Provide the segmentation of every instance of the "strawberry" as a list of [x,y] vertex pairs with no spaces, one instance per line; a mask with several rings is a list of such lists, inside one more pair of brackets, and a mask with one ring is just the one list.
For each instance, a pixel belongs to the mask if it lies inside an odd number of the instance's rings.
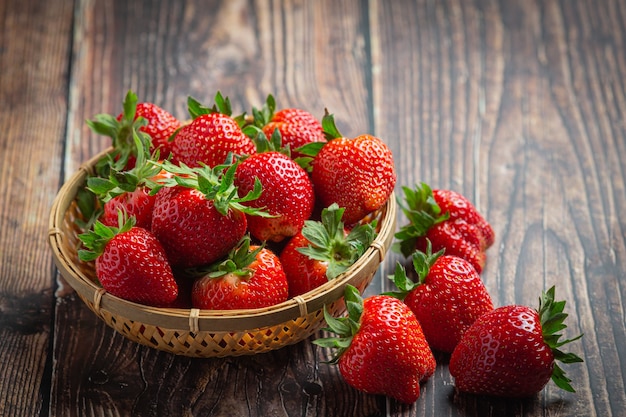
[[151,139],[151,149],[159,149],[161,154],[167,157],[171,151],[169,139],[183,125],[178,119],[165,110],[153,103],[147,102],[139,103],[135,93],[129,90],[123,103],[123,112],[116,117],[108,114],[100,114],[95,116],[93,120],[87,122],[91,129],[95,132],[112,138],[115,156],[125,162],[125,168],[130,169],[134,166],[137,153],[133,140],[133,131],[138,131],[148,134]]
[[399,242],[394,247],[408,257],[417,249],[424,251],[427,245],[427,240],[431,242],[433,251],[446,250],[446,254],[458,256],[467,260],[473,265],[477,272],[481,273],[486,262],[486,251],[494,242],[494,231],[489,224],[469,201],[459,193],[449,190],[431,189],[427,184],[423,183],[413,188],[403,187],[404,201],[400,201],[401,207],[409,222],[398,231],[395,235]]
[[152,306],[160,307],[167,306],[177,298],[178,288],[163,248],[154,235],[146,229],[134,226],[134,220],[131,216],[126,221],[120,211],[119,228],[106,226],[97,221],[93,229],[78,236],[88,250],[79,250],[80,259],[87,262],[95,260],[95,266],[96,274],[103,288],[110,293],[126,300]]
[[280,145],[264,140],[258,144],[257,153],[242,159],[237,168],[234,181],[235,185],[243,195],[252,191],[257,181],[261,183],[263,191],[260,197],[244,204],[251,207],[262,208],[273,217],[247,216],[248,228],[251,235],[262,241],[271,241],[278,242],[299,232],[307,219],[311,216],[314,206],[314,197],[313,186],[307,173],[304,169],[288,156],[274,149]]
[[230,253],[226,259],[219,263],[211,266],[202,277],[195,281],[192,290],[192,304],[195,308],[228,310],[237,309],[251,309],[271,306],[287,300],[288,294],[288,284],[279,259],[272,251],[262,246],[250,246],[250,239],[247,235]]
[[430,245],[426,252],[416,251],[412,256],[413,266],[418,276],[418,282],[414,283],[409,280],[405,269],[398,262],[392,279],[400,291],[391,294],[403,300],[411,308],[421,325],[431,349],[451,353],[454,349],[464,333],[475,320],[483,314],[493,310],[492,300],[474,267],[467,261],[456,256],[444,255],[442,250],[432,255]]
[[322,210],[321,221],[307,220],[300,232],[290,239],[280,254],[280,259],[289,283],[289,296],[292,297],[303,294],[337,277],[351,266],[368,248],[376,236],[376,222],[358,225],[351,230],[346,229],[341,219],[344,209],[334,204]]
[[211,109],[203,106],[190,96],[188,102],[189,111],[193,118],[191,122],[180,129],[174,138],[172,146],[173,161],[185,164],[190,167],[196,167],[202,164],[212,167],[223,164],[229,154],[240,155],[248,155],[257,152],[254,142],[243,133],[238,122],[239,117],[231,117],[230,102],[218,92],[215,99],[216,103]]
[[563,313],[565,301],[555,301],[555,288],[551,287],[547,292],[543,292],[540,298],[538,311],[527,306],[517,305],[503,306],[483,315],[468,329],[452,354],[449,366],[450,373],[455,377],[455,387],[463,392],[509,397],[526,397],[539,393],[551,378],[558,387],[570,392],[574,390],[564,372],[555,362],[569,363],[582,362],[580,357],[572,353],[564,353],[560,347],[583,336],[580,335],[574,339],[559,341],[562,335],[557,333],[567,327],[563,323],[568,314]]
[[[345,207],[343,221],[347,224],[354,224],[370,213],[376,211],[385,204],[392,192],[396,181],[396,174],[391,151],[382,140],[370,135],[361,135],[354,138],[343,138],[334,125],[334,118],[327,113],[322,122],[325,128],[325,134],[331,139],[320,148],[318,144],[314,144],[319,149],[318,153],[312,152],[311,173],[316,194],[325,208],[335,202],[341,207]],[[308,151],[301,148],[303,152]]]
[[191,168],[183,164],[179,167],[167,161],[157,165],[174,174],[174,178],[167,178],[162,181],[163,188],[159,189],[153,210],[151,230],[161,242],[172,265],[186,267],[196,266],[212,263],[224,256],[238,243],[245,234],[247,229],[246,214],[268,215],[260,210],[241,204],[259,197],[261,190],[260,182],[256,182],[254,189],[243,197],[239,197],[233,181],[236,164],[225,163],[212,169],[206,166]]
[[289,148],[291,154],[294,159],[302,156],[297,149],[311,142],[326,142],[321,122],[310,113],[304,110],[297,108],[286,108],[276,111],[276,104],[273,95],[268,95],[265,103],[261,110],[253,108],[254,122],[255,129],[248,131],[250,136],[255,137],[259,128],[268,139],[278,131],[281,138],[281,147]]
[[333,362],[338,363],[341,374],[348,384],[359,390],[373,394],[383,394],[408,404],[415,402],[420,394],[420,383],[426,381],[434,372],[436,365],[435,359],[424,337],[419,322],[406,304],[396,298],[384,295],[371,296],[363,300],[356,288],[348,285],[345,291],[345,299],[348,312],[348,317],[334,318],[324,308],[324,315],[329,328],[324,329],[335,333],[339,336],[314,340],[314,344],[338,349],[338,353]]

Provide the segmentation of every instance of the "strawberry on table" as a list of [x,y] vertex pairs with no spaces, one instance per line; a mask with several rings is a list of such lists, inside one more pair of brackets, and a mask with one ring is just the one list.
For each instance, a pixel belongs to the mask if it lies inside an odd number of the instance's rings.
[[240,123],[243,123],[240,116],[232,117],[231,113],[230,102],[218,92],[215,99],[216,103],[212,108],[205,107],[189,96],[188,103],[189,111],[193,119],[190,123],[182,127],[175,136],[172,146],[173,161],[192,167],[196,167],[202,164],[212,167],[223,164],[230,153],[237,156],[253,154],[257,151],[254,142],[242,132]]
[[195,308],[228,310],[237,309],[250,309],[268,307],[287,300],[288,294],[288,284],[279,259],[272,251],[262,246],[250,245],[250,239],[247,235],[230,253],[226,259],[212,266],[205,271],[203,276],[194,282],[192,292],[192,304]]
[[403,187],[404,197],[400,205],[409,222],[394,235],[399,242],[394,247],[407,257],[417,249],[424,251],[427,246],[427,241],[431,242],[433,251],[445,250],[447,255],[454,255],[465,259],[473,265],[477,272],[481,273],[486,262],[486,251],[494,242],[494,232],[491,226],[468,200],[460,194],[452,190],[431,189],[426,183],[421,183],[413,188]]
[[367,393],[386,395],[408,404],[415,402],[420,394],[420,383],[425,382],[434,372],[436,365],[435,359],[424,337],[419,322],[406,304],[396,298],[384,295],[373,296],[363,300],[356,288],[348,285],[345,292],[345,299],[348,312],[348,317],[334,318],[325,309],[324,314],[329,330],[339,336],[316,340],[312,343],[325,347],[337,348],[338,352],[333,362],[338,363],[341,374],[348,384]]
[[152,306],[160,307],[167,306],[178,297],[178,287],[162,246],[153,234],[146,229],[134,226],[134,220],[131,216],[125,221],[120,211],[120,228],[104,226],[101,222],[96,222],[93,229],[78,236],[88,250],[79,250],[80,260],[87,261],[95,261],[96,275],[103,288],[110,293],[126,300]]
[[376,237],[376,222],[356,225],[352,230],[347,230],[341,220],[344,209],[334,204],[322,210],[321,221],[307,220],[300,233],[291,238],[280,254],[280,259],[289,283],[289,295],[292,297],[303,294],[337,277],[346,270],[363,255]]
[[560,340],[562,334],[557,333],[566,328],[563,322],[568,315],[563,312],[566,301],[555,301],[555,286],[541,294],[538,310],[520,305],[503,306],[483,315],[469,328],[452,354],[449,366],[450,372],[455,379],[455,385],[459,391],[480,394],[508,397],[523,397],[535,395],[552,379],[557,386],[567,391],[574,392],[571,382],[556,362],[568,363],[583,362],[576,354],[563,352],[560,348],[564,345],[580,338],[583,335],[567,340]]
[[379,209],[386,203],[394,188],[396,181],[396,175],[392,153],[385,143],[377,137],[365,134],[352,138],[344,138],[335,126],[333,115],[326,114],[322,121],[325,133],[329,139],[328,143],[317,144],[301,150],[313,157],[311,164],[311,174],[316,194],[324,208],[334,203],[346,208],[343,219],[346,224],[354,224],[369,214]]
[[400,298],[411,308],[421,325],[426,338],[432,349],[448,353],[452,352],[465,332],[476,319],[494,308],[491,298],[474,267],[467,261],[456,256],[444,255],[444,249],[432,255],[430,245],[425,252],[417,251],[412,254],[413,266],[418,276],[418,282],[410,281],[405,270],[399,262],[397,264],[393,280],[399,291],[390,294]]
[[175,176],[162,180],[163,188],[159,189],[153,210],[151,230],[161,242],[172,266],[189,267],[212,263],[224,256],[240,241],[247,231],[246,214],[265,216],[269,214],[255,208],[249,207],[242,204],[260,197],[262,185],[257,181],[252,191],[240,198],[233,180],[237,164],[227,159],[226,164],[210,168],[204,165],[194,168],[184,165],[178,166],[166,161],[158,165]]
[[314,206],[314,195],[312,183],[306,171],[288,156],[279,151],[280,144],[268,142],[264,137],[258,144],[259,148],[257,153],[241,159],[236,170],[234,182],[240,193],[245,194],[253,190],[257,180],[261,183],[263,190],[258,199],[243,203],[247,206],[261,208],[273,217],[247,216],[248,229],[252,236],[262,241],[268,241],[279,242],[298,233],[312,213]]

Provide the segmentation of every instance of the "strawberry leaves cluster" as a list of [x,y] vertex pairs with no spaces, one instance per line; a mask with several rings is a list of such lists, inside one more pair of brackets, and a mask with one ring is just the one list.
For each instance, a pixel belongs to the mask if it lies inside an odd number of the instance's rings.
[[[271,94],[260,109],[252,108],[251,114],[233,115],[231,100],[217,92],[212,103],[207,105],[192,97],[187,98],[188,117],[180,120],[154,103],[141,102],[131,90],[125,98],[119,115],[99,114],[87,122],[94,133],[109,138],[112,150],[97,162],[95,173],[76,197],[82,214],[79,225],[86,231],[80,236],[83,246],[79,256],[83,262],[94,262],[97,277],[104,289],[115,296],[146,305],[190,308],[237,309],[266,307],[305,293],[342,274],[363,255],[377,235],[376,213],[390,197],[396,180],[391,153],[383,141],[373,136],[329,139],[322,122],[307,111],[296,108],[278,109]],[[316,171],[332,172],[333,178],[315,179]],[[343,189],[336,189],[336,182],[344,176]],[[383,176],[376,174],[382,166],[389,171]],[[350,167],[337,162],[350,157]],[[365,152],[373,146],[378,152]]]
[[[403,187],[404,195],[399,202],[409,222],[397,232],[394,248],[410,261],[407,267],[398,261],[393,275],[389,276],[396,290],[362,300],[355,288],[347,287],[345,295],[348,316],[337,318],[324,314],[328,326],[325,330],[336,335],[313,341],[317,345],[336,350],[331,363],[337,363],[346,382],[355,388],[369,393],[386,395],[406,403],[412,403],[419,397],[420,387],[432,374],[435,364],[433,351],[449,356],[449,369],[459,392],[506,397],[529,397],[541,391],[550,380],[565,391],[574,392],[571,381],[558,363],[569,364],[583,361],[577,354],[561,351],[562,347],[582,337],[562,340],[562,332],[566,327],[565,301],[556,301],[554,285],[540,295],[538,309],[520,305],[495,307],[480,275],[486,261],[486,251],[494,242],[494,232],[490,225],[465,197],[451,190],[437,190],[422,182],[413,188]],[[381,300],[385,300],[386,307],[376,306]],[[409,369],[411,378],[403,377]],[[373,320],[377,326],[369,325]]]

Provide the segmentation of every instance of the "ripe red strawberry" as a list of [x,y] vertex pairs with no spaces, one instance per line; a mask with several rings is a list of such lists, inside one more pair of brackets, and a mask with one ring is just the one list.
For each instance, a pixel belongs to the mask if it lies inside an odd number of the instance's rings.
[[81,261],[95,261],[96,274],[103,288],[110,293],[125,300],[158,307],[167,306],[177,298],[178,288],[164,251],[156,237],[146,229],[134,226],[134,220],[131,216],[125,223],[120,215],[120,228],[108,227],[99,222],[95,222],[94,229],[78,236],[88,250],[81,250],[79,254]]
[[230,102],[218,92],[215,98],[216,104],[210,109],[202,105],[190,96],[188,100],[189,113],[193,118],[191,123],[181,128],[175,136],[172,148],[174,162],[183,163],[190,167],[196,167],[202,164],[212,167],[223,164],[230,152],[236,156],[253,154],[257,151],[254,142],[242,132],[240,125],[240,116],[231,117],[231,112]]
[[494,242],[494,231],[489,224],[469,201],[459,193],[449,190],[432,190],[427,184],[423,183],[412,189],[403,186],[405,204],[401,204],[404,213],[409,221],[395,236],[399,242],[395,247],[407,257],[417,249],[422,251],[426,250],[427,240],[431,242],[433,251],[446,250],[446,254],[458,256],[467,260],[473,265],[477,272],[481,273],[486,262],[486,251]]
[[312,161],[312,179],[317,197],[325,208],[335,202],[341,207],[346,207],[343,219],[346,224],[354,224],[370,213],[375,211],[384,205],[393,191],[396,181],[396,174],[391,151],[382,140],[370,135],[362,135],[355,138],[345,138],[336,130],[332,116],[327,114],[323,120],[325,131],[331,139],[323,145]]
[[579,339],[582,335],[570,340],[558,341],[562,335],[557,333],[567,327],[563,323],[568,314],[563,313],[565,301],[554,301],[555,288],[551,287],[547,292],[542,293],[538,310],[519,305],[503,306],[483,315],[469,328],[452,354],[449,366],[450,372],[455,378],[455,385],[459,391],[481,394],[509,397],[524,397],[536,394],[552,379],[559,387],[570,392],[574,390],[564,372],[555,362],[569,363],[582,362],[581,358],[572,353],[564,353],[559,348],[565,344]]
[[324,311],[329,331],[336,333],[338,337],[314,340],[314,343],[321,346],[337,348],[339,353],[334,361],[338,363],[341,374],[348,384],[359,390],[373,394],[383,394],[408,404],[415,402],[420,394],[420,383],[426,381],[434,372],[436,365],[435,359],[424,337],[419,323],[409,308],[401,301],[395,298],[383,295],[373,296],[362,300],[356,288],[347,285],[345,295],[349,316],[336,319]]
[[334,204],[321,212],[321,221],[307,220],[300,233],[291,238],[280,254],[280,259],[289,283],[289,296],[292,297],[303,294],[337,277],[351,266],[368,248],[376,236],[376,222],[369,224],[358,225],[351,230],[345,229],[341,219],[344,209]]
[[250,207],[261,208],[273,217],[247,216],[249,232],[256,238],[262,241],[270,241],[279,242],[298,233],[302,228],[305,221],[311,216],[314,206],[314,196],[313,187],[307,172],[288,156],[274,149],[279,145],[264,140],[258,143],[258,153],[254,154],[242,159],[237,168],[235,175],[234,183],[241,194],[245,194],[253,190],[256,182],[260,182],[263,189],[261,196],[255,200],[244,203]]
[[303,156],[296,150],[306,144],[314,142],[326,142],[321,122],[310,113],[304,110],[297,108],[286,108],[276,111],[276,104],[273,95],[268,95],[265,103],[261,110],[253,109],[254,121],[254,125],[255,129],[250,130],[250,136],[255,137],[259,128],[267,138],[274,136],[276,129],[279,133],[281,138],[281,147],[289,149],[292,157],[295,158]]
[[400,291],[393,294],[404,300],[414,313],[421,325],[431,349],[451,353],[454,349],[464,333],[477,318],[493,309],[493,303],[475,268],[467,261],[456,256],[444,255],[442,250],[432,255],[429,247],[426,252],[416,251],[412,256],[413,266],[418,276],[418,282],[414,283],[408,279],[405,269],[398,262],[392,279]]
[[154,207],[151,230],[161,242],[172,265],[186,267],[197,266],[212,263],[224,256],[238,243],[245,234],[247,229],[246,214],[268,215],[260,210],[244,206],[242,203],[258,198],[261,192],[260,182],[248,195],[239,198],[233,179],[237,164],[227,165],[219,165],[211,169],[206,166],[191,168],[184,165],[179,166],[165,162],[159,166],[176,175],[162,183],[167,187],[159,189]]
[[147,102],[139,103],[135,93],[129,90],[123,103],[123,112],[116,117],[108,114],[100,114],[95,116],[94,120],[86,122],[94,132],[111,137],[113,141],[112,145],[117,158],[121,159],[127,169],[132,169],[137,153],[133,140],[133,131],[138,131],[148,134],[151,139],[151,149],[159,149],[162,156],[167,157],[171,150],[169,139],[182,125],[180,121],[170,113],[153,103]]
[[262,246],[250,246],[250,237],[244,237],[237,247],[231,251],[227,259],[209,268],[206,274],[194,282],[192,293],[192,304],[195,308],[224,310],[241,309],[250,309],[268,307],[287,300],[288,294],[288,284],[279,259],[272,251]]

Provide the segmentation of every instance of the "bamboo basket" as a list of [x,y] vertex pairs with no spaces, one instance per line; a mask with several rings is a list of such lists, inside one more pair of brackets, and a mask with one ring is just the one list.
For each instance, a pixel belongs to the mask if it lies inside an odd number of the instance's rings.
[[96,163],[106,152],[103,152],[82,165],[79,169],[61,188],[52,206],[49,222],[49,243],[52,249],[55,263],[64,278],[89,308],[108,325],[132,341],[163,351],[191,357],[221,357],[247,355],[266,352],[299,342],[311,336],[325,324],[323,313],[324,306],[336,317],[346,312],[343,296],[345,286],[351,284],[362,292],[369,285],[392,242],[395,227],[397,206],[393,194],[375,215],[378,219],[379,231],[378,236],[360,259],[340,276],[305,294],[267,308],[238,310],[212,310],[165,308],[156,308],[127,301],[107,293],[97,282],[93,262],[86,263],[79,260],[77,253],[81,243],[77,236],[83,232],[74,222],[80,215],[75,200],[78,190],[84,186]]

